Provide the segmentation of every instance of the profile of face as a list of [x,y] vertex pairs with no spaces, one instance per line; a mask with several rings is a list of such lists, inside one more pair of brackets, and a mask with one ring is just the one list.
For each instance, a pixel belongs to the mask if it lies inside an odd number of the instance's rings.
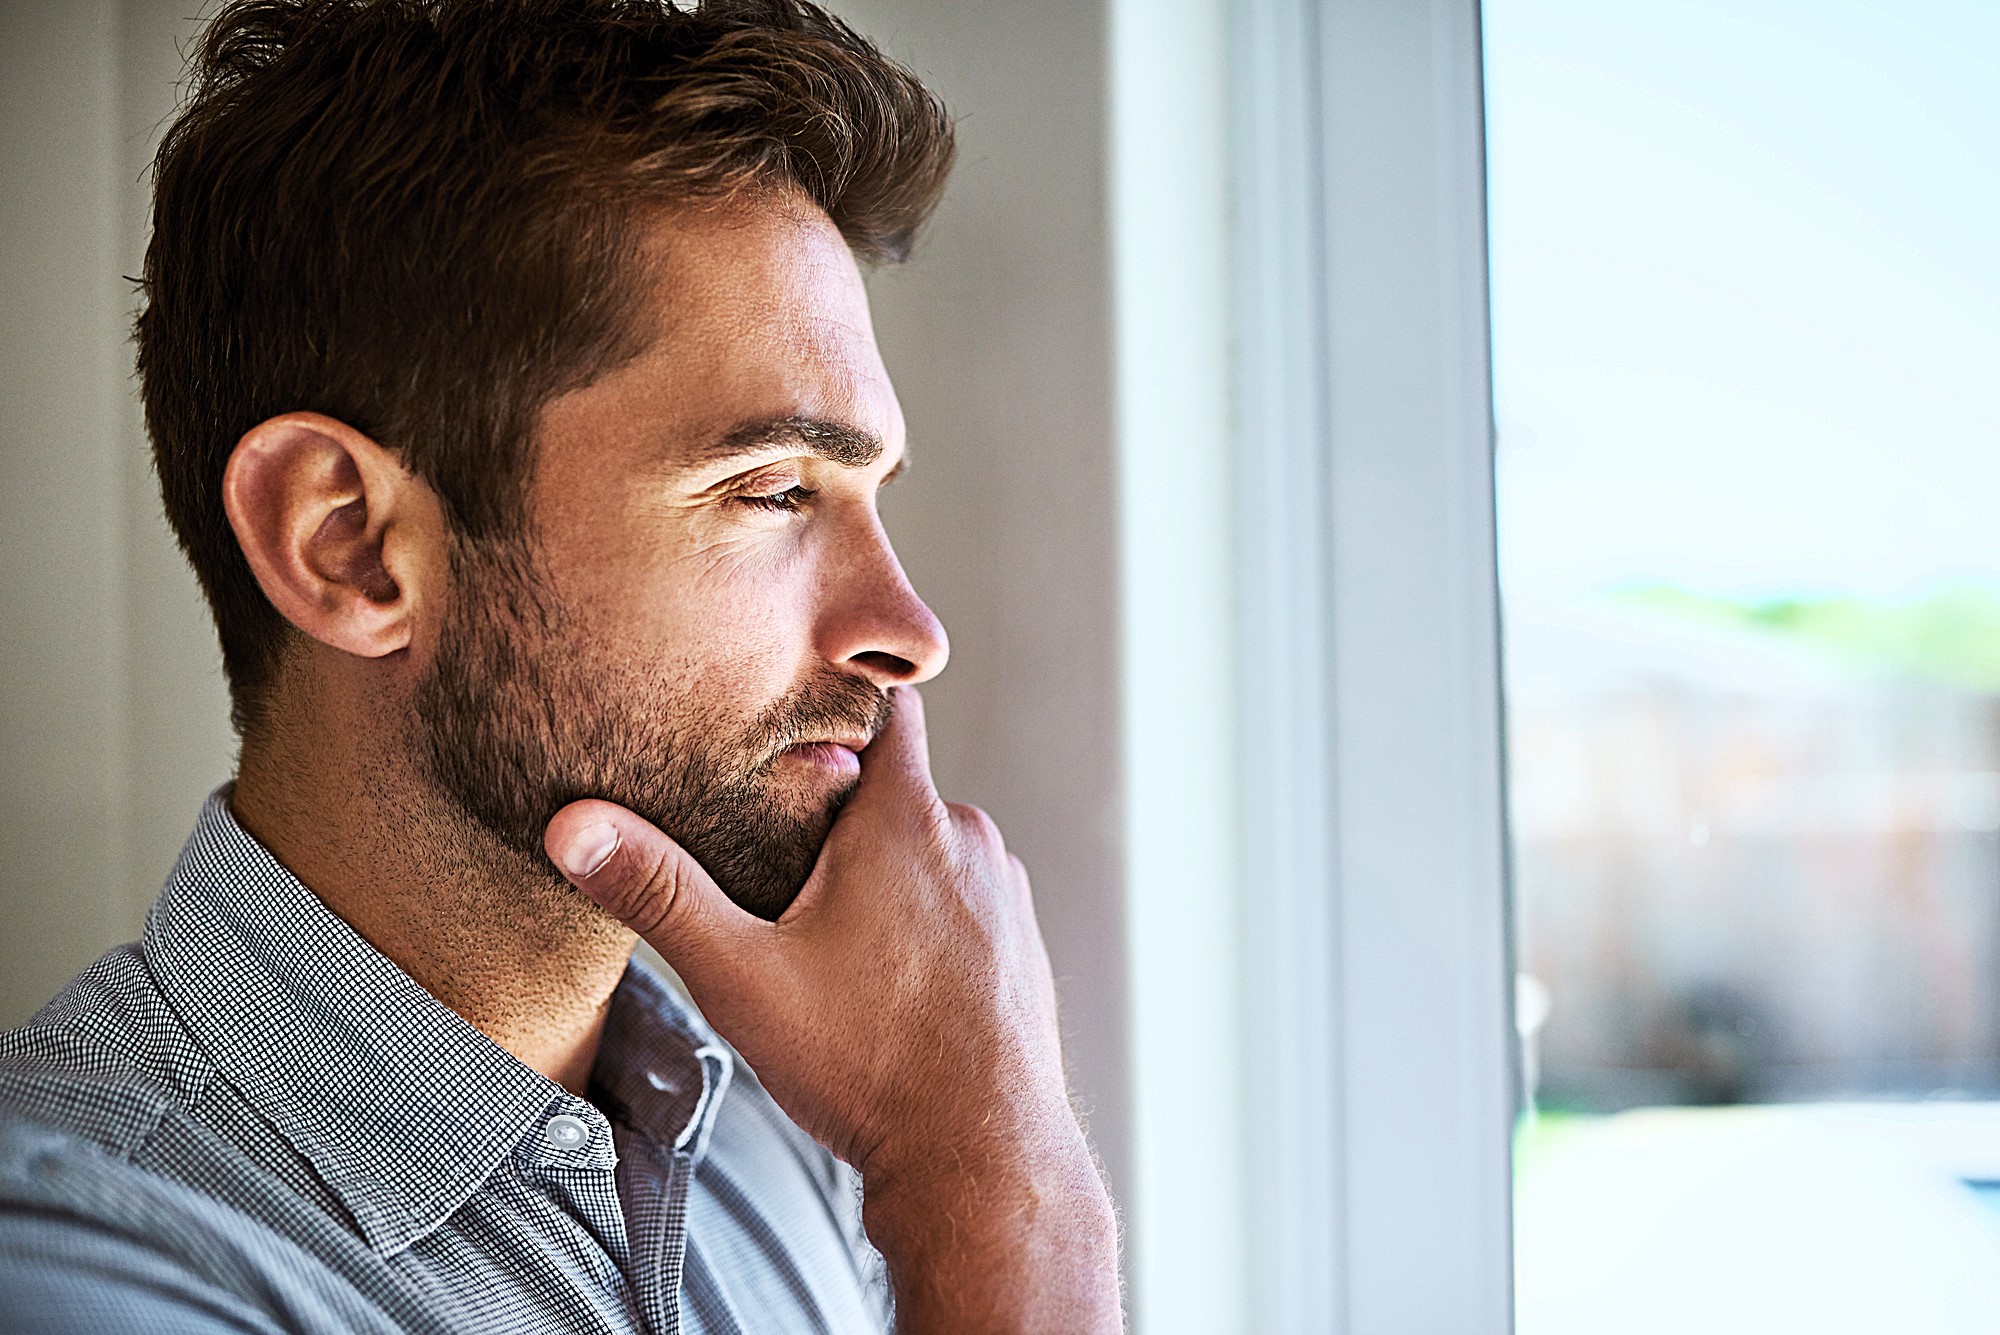
[[545,823],[560,806],[585,795],[617,801],[653,821],[696,857],[740,906],[776,919],[804,885],[839,807],[859,778],[858,754],[887,721],[890,687],[934,677],[948,654],[943,628],[909,585],[878,518],[877,491],[902,465],[904,422],[875,344],[862,276],[836,228],[813,206],[782,195],[662,219],[653,233],[648,281],[658,335],[636,359],[547,405],[535,430],[526,540],[454,543],[452,595],[415,694],[423,765],[440,794],[507,845],[540,860]]

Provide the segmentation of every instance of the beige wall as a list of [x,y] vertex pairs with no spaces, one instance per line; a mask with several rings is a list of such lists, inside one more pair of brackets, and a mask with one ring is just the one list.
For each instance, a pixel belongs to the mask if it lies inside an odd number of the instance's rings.
[[[1117,604],[1109,239],[1106,225],[1105,8],[1094,3],[866,0],[843,11],[935,83],[961,116],[961,168],[916,262],[872,279],[879,332],[911,424],[915,466],[884,503],[911,574],[953,635],[953,665],[929,691],[938,777],[948,795],[987,806],[1031,868],[1063,995],[1073,1066],[1113,1177],[1126,1176],[1128,1122],[1121,903]],[[0,12],[0,411],[0,611],[8,627],[0,664],[0,1024],[18,1021],[107,945],[132,936],[203,795],[229,774],[231,745],[213,640],[191,579],[163,529],[133,399],[125,328],[144,235],[143,164],[172,101],[178,46],[191,32],[185,0],[36,0]]]
[[0,354],[0,611],[6,628],[0,659],[0,949],[0,1023],[21,1019],[108,944],[131,938],[205,791],[228,776],[231,750],[216,655],[194,585],[161,520],[132,391],[126,327],[145,220],[139,177],[157,125],[172,106],[176,38],[188,30],[179,0],[39,0],[0,7]]

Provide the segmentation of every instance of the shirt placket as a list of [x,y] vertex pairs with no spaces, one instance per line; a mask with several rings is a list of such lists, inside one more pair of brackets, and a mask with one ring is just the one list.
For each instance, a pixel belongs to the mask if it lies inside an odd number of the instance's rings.
[[620,1159],[619,1188],[632,1245],[632,1260],[626,1271],[647,1329],[657,1335],[682,1332],[681,1291],[685,1257],[687,1197],[692,1174],[691,1156],[671,1149],[627,1127],[617,1128]]
[[634,1089],[630,1109],[638,1126],[620,1123],[615,1129],[619,1161],[618,1186],[631,1242],[632,1262],[626,1271],[648,1329],[660,1335],[688,1328],[683,1296],[687,1247],[688,1199],[694,1173],[707,1144],[708,1132],[731,1075],[730,1055],[716,1047],[706,1046],[646,1070],[644,1091]]
[[620,1204],[618,1183],[621,1157],[611,1125],[602,1112],[584,1100],[567,1095],[554,1103],[520,1148],[523,1171],[561,1214],[573,1222],[593,1241],[601,1264],[592,1267],[599,1292],[594,1298],[632,1314],[637,1302],[628,1281],[632,1255],[627,1220]]

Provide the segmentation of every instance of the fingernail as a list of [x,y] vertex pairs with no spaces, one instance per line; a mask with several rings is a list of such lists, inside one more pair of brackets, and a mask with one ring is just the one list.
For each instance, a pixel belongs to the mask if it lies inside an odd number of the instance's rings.
[[612,824],[600,822],[587,826],[572,838],[564,852],[563,863],[566,872],[572,877],[587,878],[601,868],[617,849],[620,843],[620,834]]

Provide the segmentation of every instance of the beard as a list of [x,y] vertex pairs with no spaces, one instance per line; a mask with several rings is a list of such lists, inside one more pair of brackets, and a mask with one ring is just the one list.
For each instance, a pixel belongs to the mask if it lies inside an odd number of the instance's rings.
[[528,545],[453,545],[454,595],[433,660],[414,695],[422,763],[430,782],[451,805],[506,846],[554,872],[544,855],[543,832],[556,810],[583,797],[601,798],[626,807],[658,826],[692,855],[737,905],[769,921],[778,918],[802,890],[852,782],[832,794],[780,785],[772,769],[788,745],[830,735],[876,736],[892,708],[884,691],[829,666],[745,722],[728,716],[695,688],[675,691],[658,664],[624,662],[602,650],[603,638],[580,633],[536,573]]

